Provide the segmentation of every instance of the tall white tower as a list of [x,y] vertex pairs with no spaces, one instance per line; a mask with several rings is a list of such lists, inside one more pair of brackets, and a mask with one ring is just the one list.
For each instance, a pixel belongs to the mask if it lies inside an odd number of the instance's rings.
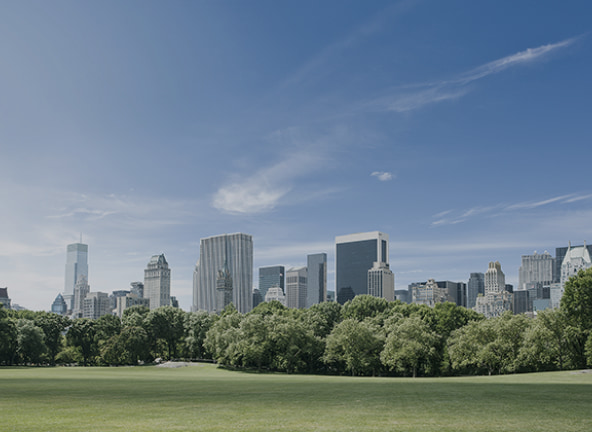
[[505,290],[505,276],[501,269],[501,265],[498,261],[494,262],[490,262],[487,270],[485,274],[485,295],[490,294],[499,293]]
[[170,279],[171,273],[166,260],[164,254],[152,256],[145,270],[144,281],[144,298],[150,299],[150,310],[155,309],[162,306],[166,306],[170,305]]

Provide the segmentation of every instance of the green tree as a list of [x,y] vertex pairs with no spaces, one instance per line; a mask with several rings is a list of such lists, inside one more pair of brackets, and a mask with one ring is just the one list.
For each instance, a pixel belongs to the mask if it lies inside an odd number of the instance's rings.
[[525,332],[522,346],[519,353],[518,361],[522,368],[531,371],[546,371],[558,369],[561,370],[568,364],[569,352],[566,330],[566,320],[565,315],[561,309],[548,309],[539,312],[529,328]]
[[212,356],[213,360],[222,365],[236,365],[241,362],[240,355],[240,350],[237,350],[241,340],[239,328],[243,315],[239,314],[235,309],[233,313],[228,313],[221,316],[207,333],[204,343],[204,347]]
[[342,315],[344,319],[352,318],[362,322],[367,318],[375,317],[383,313],[389,309],[389,302],[383,298],[376,297],[369,295],[358,295],[344,304],[342,310]]
[[137,305],[127,308],[123,311],[122,320],[122,327],[133,327],[135,326],[144,328],[144,330],[147,330],[146,325],[146,318],[150,312],[150,309],[144,306]]
[[0,364],[11,365],[14,363],[18,345],[17,338],[17,329],[15,321],[9,317],[8,311],[4,309],[2,304],[0,304]]
[[84,366],[86,366],[93,360],[94,356],[98,354],[98,347],[96,343],[96,321],[86,318],[80,318],[73,321],[66,335],[69,345],[76,347],[79,349],[82,356]]
[[374,374],[379,370],[380,366],[379,356],[384,344],[384,337],[380,328],[366,322],[361,322],[354,318],[348,318],[337,324],[331,333],[327,338],[325,352],[322,360],[329,365],[333,365],[350,372],[352,376]]
[[425,373],[429,373],[436,358],[438,358],[438,349],[440,338],[421,318],[414,316],[407,318],[403,318],[387,329],[387,336],[384,348],[380,355],[381,362],[390,369],[404,374],[411,375],[415,378],[418,371]]
[[569,342],[571,358],[574,367],[581,368],[586,366],[586,362],[585,345],[592,330],[592,268],[584,270],[580,270],[576,276],[572,276],[565,284],[564,291],[561,301],[560,307],[564,312],[566,316],[568,328],[566,329]]
[[192,313],[188,313],[185,318],[184,326],[185,342],[188,357],[199,359],[212,358],[205,349],[204,344],[207,333],[218,318],[216,314],[211,314],[205,311],[199,311]]
[[16,324],[17,330],[17,351],[22,363],[39,363],[42,355],[47,349],[44,342],[45,336],[42,329],[36,326],[33,321],[26,319],[19,319]]
[[66,328],[71,324],[71,320],[67,317],[53,313],[42,312],[38,312],[34,319],[34,323],[44,331],[44,340],[47,350],[48,359],[50,364],[55,364],[55,357],[61,350],[63,346],[63,334]]
[[310,308],[303,310],[299,320],[312,330],[313,334],[321,339],[325,339],[331,332],[336,324],[341,321],[342,306],[336,302],[323,302],[311,306]]
[[150,334],[157,339],[164,341],[166,345],[167,351],[165,355],[168,359],[177,358],[177,352],[178,344],[183,341],[184,332],[185,312],[180,309],[169,306],[163,306],[151,311],[146,318],[150,330]]

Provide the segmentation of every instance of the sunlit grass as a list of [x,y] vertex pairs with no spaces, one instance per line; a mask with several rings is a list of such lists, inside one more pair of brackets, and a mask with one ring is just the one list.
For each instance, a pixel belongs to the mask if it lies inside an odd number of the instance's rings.
[[151,367],[119,368],[0,368],[0,404],[2,416],[0,431],[255,431],[269,430],[296,431],[592,431],[592,374],[568,372],[487,377],[403,379],[399,378],[363,378],[242,373],[222,370],[212,365],[201,364],[175,369]]

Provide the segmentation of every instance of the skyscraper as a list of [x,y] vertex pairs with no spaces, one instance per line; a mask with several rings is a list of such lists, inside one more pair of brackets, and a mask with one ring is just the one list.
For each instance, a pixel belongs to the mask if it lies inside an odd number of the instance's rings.
[[155,309],[164,306],[170,306],[170,282],[171,272],[165,258],[164,254],[152,256],[145,270],[144,277],[144,297],[150,300],[150,309]]
[[368,270],[368,294],[377,297],[383,298],[389,301],[395,301],[394,288],[394,276],[392,272],[389,268],[389,265],[383,262],[375,262],[372,268]]
[[389,250],[388,243],[389,239],[388,235],[377,231],[372,232],[362,233],[340,236],[336,236],[336,289],[337,301],[342,304],[358,295],[364,294],[368,294],[368,270],[372,268],[375,262],[388,264],[388,258]]
[[498,293],[505,289],[505,275],[501,269],[501,265],[498,261],[494,262],[490,262],[487,270],[485,274],[485,294]]
[[299,268],[292,268],[286,272],[286,287],[285,291],[286,297],[286,305],[290,308],[306,308],[307,290],[307,267],[301,267]]
[[218,271],[217,283],[216,290],[216,311],[220,313],[224,310],[225,307],[232,303],[233,291],[233,286],[232,277],[229,269],[225,261],[223,268]]
[[522,255],[521,259],[522,259],[521,267],[519,269],[519,281],[518,290],[526,290],[529,283],[538,283],[542,285],[550,285],[553,281],[553,275],[555,264],[555,260],[546,250],[543,254],[539,254],[535,251],[533,255]]
[[74,291],[76,283],[80,276],[85,276],[88,281],[88,245],[80,243],[75,243],[67,246],[67,258],[65,268],[65,274],[64,299],[67,303],[68,309],[72,309],[73,305]]
[[316,254],[311,254],[307,256],[307,267],[308,271],[307,280],[307,288],[306,307],[326,301],[327,291],[327,253],[318,253]]
[[77,318],[82,317],[84,309],[84,300],[90,291],[90,287],[87,279],[84,275],[80,275],[77,281],[74,292],[74,297],[72,305],[72,317]]
[[498,261],[494,262],[490,262],[484,278],[485,284],[485,294],[477,297],[474,309],[478,312],[484,314],[487,318],[501,316],[505,311],[512,310],[513,304],[513,295],[506,289],[505,276],[501,269],[501,264]]
[[479,294],[484,295],[485,293],[484,274],[479,272],[470,273],[470,277],[467,286],[467,307],[471,308],[475,307],[476,299]]
[[565,255],[566,255],[569,249],[584,248],[588,249],[588,253],[592,258],[592,245],[586,245],[586,244],[578,246],[571,246],[571,241],[567,247],[556,248],[555,261],[555,270],[553,275],[555,283],[561,283],[561,273],[562,275],[561,269]]
[[194,274],[193,311],[203,310],[212,312],[216,310],[216,285],[218,273],[223,267],[226,261],[232,279],[233,291],[233,303],[239,312],[246,313],[252,309],[253,259],[253,247],[252,236],[244,233],[237,233],[233,234],[226,234],[200,239],[200,256]]
[[259,267],[259,292],[263,299],[264,298],[269,288],[273,286],[278,286],[284,290],[285,290],[285,270],[284,266],[269,266],[265,267]]

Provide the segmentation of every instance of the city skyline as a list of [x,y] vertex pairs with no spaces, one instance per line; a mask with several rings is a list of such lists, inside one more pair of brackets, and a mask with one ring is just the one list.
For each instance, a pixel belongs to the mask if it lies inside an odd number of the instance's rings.
[[0,54],[3,58],[0,142],[0,204],[0,287],[8,287],[12,302],[36,310],[48,310],[64,286],[65,245],[78,242],[81,231],[89,248],[89,283],[94,291],[127,290],[131,281],[142,280],[147,259],[164,252],[171,269],[171,292],[188,311],[193,303],[192,277],[201,239],[221,233],[244,232],[253,235],[253,269],[280,264],[287,268],[307,266],[307,254],[327,253],[327,289],[335,290],[335,236],[376,230],[390,235],[389,263],[398,290],[417,280],[467,281],[472,272],[485,272],[490,261],[500,261],[508,283],[518,286],[521,256],[592,241],[592,191],[581,163],[592,156],[590,127],[592,90],[591,2],[432,1],[222,2],[199,2],[165,5],[156,1],[115,3],[7,2],[0,5]]

